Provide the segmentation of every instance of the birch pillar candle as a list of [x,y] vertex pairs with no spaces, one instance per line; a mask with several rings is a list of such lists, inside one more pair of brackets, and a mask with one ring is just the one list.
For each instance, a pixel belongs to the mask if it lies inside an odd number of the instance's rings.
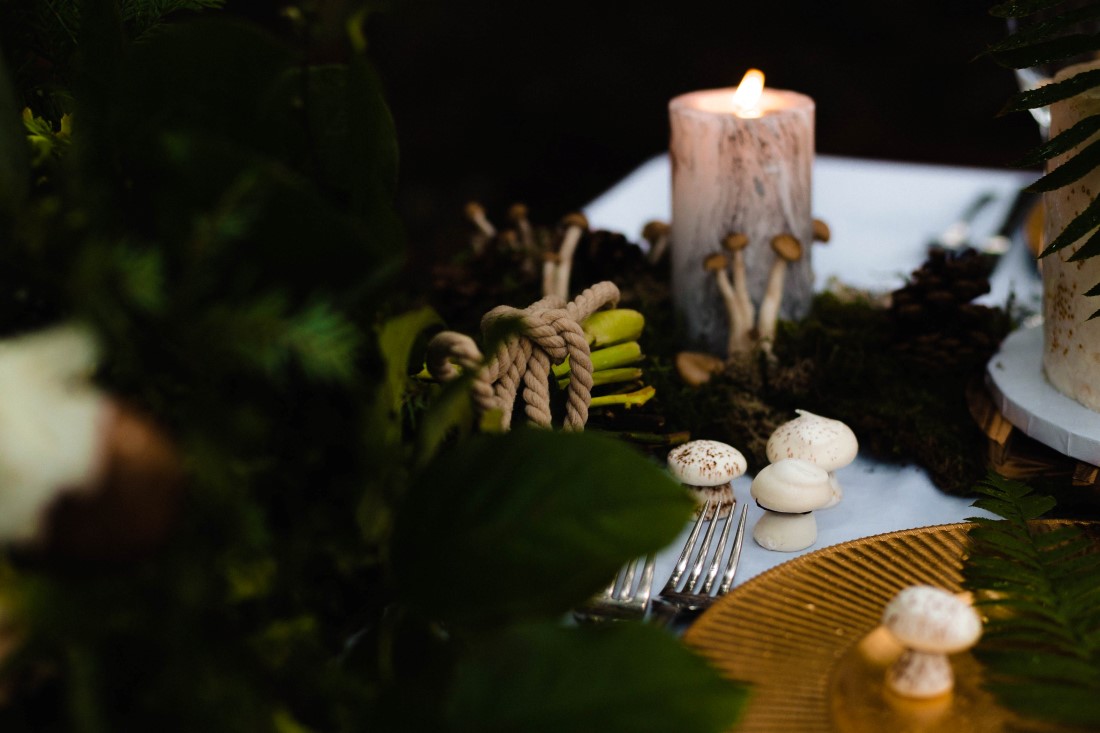
[[722,251],[722,241],[731,234],[744,233],[749,241],[739,255],[744,267],[744,282],[755,313],[759,312],[772,267],[778,257],[770,244],[777,235],[790,234],[801,243],[802,259],[787,265],[779,316],[786,319],[800,319],[810,308],[813,276],[810,259],[812,236],[811,184],[814,149],[814,102],[810,97],[794,92],[761,87],[764,79],[760,74],[757,100],[744,99],[750,74],[739,87],[691,92],[670,101],[672,187],[671,252],[673,300],[691,346],[726,354],[730,319],[714,274],[703,267],[708,256]]
[[[1041,264],[1043,287],[1043,368],[1049,382],[1061,392],[1094,411],[1100,411],[1100,318],[1089,320],[1090,315],[1100,308],[1100,298],[1084,296],[1086,292],[1100,281],[1100,256],[1076,261],[1070,260],[1093,232],[1080,240],[1043,258]],[[1044,194],[1045,220],[1045,241],[1050,242],[1100,194],[1100,169],[1093,169],[1082,178],[1066,186]],[[1051,105],[1051,138],[1085,118],[1100,114],[1100,90],[1090,89],[1082,93]],[[1069,66],[1054,77],[1058,81],[1087,70],[1100,69],[1100,61]],[[1069,157],[1097,140],[1095,135],[1048,163],[1048,169],[1058,168]]]

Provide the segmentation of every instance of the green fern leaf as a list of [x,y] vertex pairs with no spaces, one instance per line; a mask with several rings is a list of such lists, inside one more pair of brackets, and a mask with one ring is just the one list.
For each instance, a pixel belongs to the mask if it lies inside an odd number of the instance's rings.
[[1068,129],[1062,132],[1014,163],[1018,167],[1033,167],[1064,153],[1091,137],[1095,132],[1100,131],[1100,115],[1094,115],[1083,119]]
[[1060,35],[1067,30],[1100,17],[1100,6],[1094,5],[1087,5],[1021,28],[1003,40],[990,46],[988,52],[993,53],[1015,49],[1046,40]]
[[990,14],[996,17],[1005,18],[1016,18],[1025,17],[1045,9],[1052,8],[1065,0],[1011,0],[996,5],[990,9]]
[[1100,46],[1100,34],[1072,34],[1011,49],[994,53],[993,58],[1000,64],[1009,68],[1025,68],[1070,58],[1091,52]]
[[1100,545],[1077,525],[1060,526],[1045,532],[1031,521],[1054,506],[1052,498],[1033,493],[1028,485],[991,474],[975,491],[983,497],[974,503],[996,512],[1002,520],[978,520],[970,531],[971,552],[964,564],[964,586],[973,592],[987,615],[986,629],[974,654],[985,667],[986,686],[1004,706],[1023,715],[1074,724],[1100,725],[1100,604],[1096,603],[1100,584]]
[[1030,191],[1037,192],[1052,191],[1063,187],[1081,178],[1096,168],[1100,166],[1100,142],[1095,142],[1083,148],[1056,168],[1026,188]]
[[1013,112],[1025,111],[1049,105],[1100,85],[1100,69],[1083,72],[1061,81],[1045,85],[1036,89],[1022,92],[1012,95],[1000,111],[1001,115]]
[[1091,231],[1100,224],[1100,199],[1094,199],[1078,216],[1069,223],[1041,253],[1039,257],[1045,257],[1070,245]]

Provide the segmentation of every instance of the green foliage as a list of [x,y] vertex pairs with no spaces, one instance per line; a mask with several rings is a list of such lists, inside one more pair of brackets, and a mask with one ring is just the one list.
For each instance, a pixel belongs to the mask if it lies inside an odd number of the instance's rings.
[[[988,48],[987,53],[1004,67],[1019,69],[1092,56],[1100,49],[1100,34],[1082,29],[1094,27],[1100,19],[1100,3],[1069,3],[1065,0],[1036,0],[1032,2],[1016,1],[995,5],[990,14],[1018,22],[1016,30],[1006,38]],[[1100,70],[1091,70],[1061,81],[1015,95],[1005,106],[1005,111],[1016,111],[1041,107],[1100,87]],[[1053,191],[1071,184],[1100,166],[1100,143],[1093,143],[1080,149],[1029,187],[1032,191]],[[1066,153],[1086,140],[1099,128],[1096,119],[1086,119],[1059,134],[1024,158],[1021,165],[1036,165]],[[1077,241],[1100,225],[1100,204],[1095,200],[1082,211],[1048,244],[1040,256],[1044,257],[1061,250]],[[1100,254],[1100,238],[1094,235],[1073,255],[1072,260],[1084,260]],[[1099,283],[1085,294],[1091,296],[1100,294]],[[1089,317],[1100,316],[1100,308]],[[1036,13],[1045,13],[1035,21]]]
[[964,565],[964,586],[973,592],[988,620],[975,654],[985,666],[986,685],[1006,707],[1029,716],[1094,728],[1100,724],[1100,545],[1095,534],[1071,523],[1042,531],[1030,522],[1054,508],[1054,499],[1033,492],[1027,485],[992,474],[975,489],[982,497],[973,504],[998,515],[1002,520],[975,518],[976,526],[970,530],[971,552]]
[[[255,27],[217,16],[155,24],[167,13],[217,2],[48,2],[28,37],[10,32],[28,5],[0,6],[0,33],[9,59],[49,58],[58,64],[48,97],[73,109],[64,122],[38,96],[28,116],[22,110],[43,80],[0,73],[0,337],[63,320],[84,320],[104,346],[98,383],[169,430],[189,473],[186,501],[166,546],[127,565],[55,568],[13,554],[0,564],[0,618],[12,617],[14,651],[0,666],[11,700],[0,706],[0,729],[7,731],[249,731],[470,730],[485,721],[498,729],[595,726],[608,731],[637,729],[636,721],[601,708],[599,699],[634,702],[635,709],[680,730],[719,730],[733,724],[745,694],[669,635],[626,626],[601,634],[562,625],[562,615],[628,559],[671,542],[691,512],[691,501],[660,470],[625,446],[596,436],[528,431],[470,438],[476,427],[463,380],[442,388],[415,382],[424,335],[439,319],[402,290],[403,233],[391,205],[398,161],[393,122],[361,38],[364,4],[343,4],[322,22],[306,13],[294,44]],[[309,38],[331,39],[325,65],[311,64]],[[508,707],[487,691],[504,675],[513,694]]]

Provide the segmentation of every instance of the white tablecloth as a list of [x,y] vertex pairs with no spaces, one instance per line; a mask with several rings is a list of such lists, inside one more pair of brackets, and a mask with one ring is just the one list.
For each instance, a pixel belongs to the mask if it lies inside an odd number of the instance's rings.
[[[976,237],[991,234],[1004,216],[1017,190],[1036,177],[1028,172],[926,165],[818,156],[814,167],[813,212],[831,226],[832,242],[813,249],[815,281],[819,287],[833,278],[852,286],[881,291],[895,290],[925,259],[929,240],[958,218],[963,209],[982,192],[990,191],[998,198],[975,219],[972,230]],[[749,495],[749,476],[733,482],[737,499],[750,505],[746,537],[736,584],[745,581],[793,557],[848,540],[903,529],[963,521],[969,516],[990,516],[970,506],[971,500],[949,496],[934,487],[922,469],[883,464],[861,456],[837,474],[846,492],[841,505],[817,513],[819,536],[815,545],[797,554],[765,551],[751,540],[751,528],[762,512]],[[646,220],[670,218],[670,168],[666,155],[650,160],[584,209],[592,225],[638,237]],[[1002,306],[1012,291],[1018,303],[1038,310],[1040,289],[1029,255],[1019,240],[998,266],[991,280],[992,291],[980,300]],[[686,526],[680,538],[658,557],[657,582],[663,583],[672,571],[678,551],[690,528]]]

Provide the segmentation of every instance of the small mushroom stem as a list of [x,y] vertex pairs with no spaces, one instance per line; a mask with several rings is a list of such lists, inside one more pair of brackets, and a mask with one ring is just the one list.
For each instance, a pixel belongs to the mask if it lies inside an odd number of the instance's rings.
[[572,263],[577,247],[583,234],[588,228],[588,221],[581,213],[575,213],[565,217],[563,223],[567,225],[559,251],[559,261],[556,273],[554,292],[565,300],[569,300],[569,285]]
[[546,297],[556,293],[557,274],[559,261],[559,255],[554,252],[548,252],[543,254],[542,285],[542,297]]
[[796,238],[788,234],[781,234],[772,239],[772,247],[776,254],[776,258],[772,266],[758,315],[758,330],[760,341],[765,351],[769,352],[774,341],[788,263],[796,261],[801,258],[802,246]]
[[738,350],[740,334],[744,327],[733,286],[730,281],[727,270],[727,261],[725,255],[721,253],[716,253],[705,257],[703,264],[704,269],[714,274],[716,283],[725,304],[728,317],[727,357],[732,357]]
[[466,216],[475,225],[476,229],[471,239],[471,248],[475,256],[479,257],[483,255],[489,243],[496,234],[496,230],[486,217],[484,208],[479,203],[471,201],[465,207]]
[[937,652],[925,652],[907,648],[887,671],[886,678],[887,686],[896,693],[907,698],[926,699],[941,696],[951,691],[954,685],[954,676],[950,661],[946,654]]
[[757,544],[768,550],[783,552],[794,552],[812,546],[817,538],[817,526],[813,511],[799,514],[785,513],[766,510],[753,528],[753,537]]
[[734,233],[727,236],[723,241],[723,247],[731,253],[732,261],[733,286],[736,297],[735,304],[739,313],[740,331],[737,335],[736,351],[746,352],[750,350],[753,342],[752,326],[755,314],[753,304],[749,295],[744,250],[748,244],[748,236],[742,233]]
[[642,232],[642,236],[649,244],[649,250],[647,254],[647,260],[650,265],[655,265],[662,259],[668,249],[670,228],[667,223],[653,219],[645,225]]
[[519,237],[519,242],[525,252],[529,252],[534,251],[536,247],[534,237],[533,229],[528,218],[528,210],[526,205],[521,203],[515,203],[510,208],[508,212],[508,216],[517,229]]

